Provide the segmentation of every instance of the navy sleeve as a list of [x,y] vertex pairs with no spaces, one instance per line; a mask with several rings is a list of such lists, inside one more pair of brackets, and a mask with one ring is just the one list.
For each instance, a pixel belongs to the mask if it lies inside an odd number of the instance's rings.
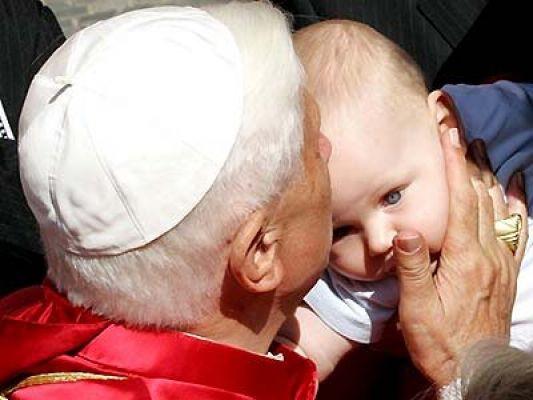
[[442,89],[451,96],[454,102],[465,132],[467,141],[471,141],[478,138],[484,140],[492,166],[501,184],[506,186],[514,172],[520,170],[524,173],[530,216],[533,212],[533,84],[525,84],[506,81],[500,81],[494,84],[472,86],[468,85],[447,85]]

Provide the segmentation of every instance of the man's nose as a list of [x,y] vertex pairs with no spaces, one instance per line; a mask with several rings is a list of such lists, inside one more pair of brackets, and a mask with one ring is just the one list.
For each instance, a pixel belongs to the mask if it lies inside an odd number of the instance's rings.
[[370,256],[375,256],[389,252],[392,246],[393,239],[396,234],[396,231],[392,225],[383,218],[377,218],[369,222],[365,228],[365,237],[368,250]]

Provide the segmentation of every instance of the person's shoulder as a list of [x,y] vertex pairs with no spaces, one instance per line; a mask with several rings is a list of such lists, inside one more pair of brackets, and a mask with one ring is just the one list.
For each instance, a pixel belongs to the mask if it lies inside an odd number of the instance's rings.
[[458,102],[467,104],[471,102],[486,104],[495,103],[512,106],[521,105],[527,106],[527,110],[533,112],[533,108],[530,107],[533,100],[533,83],[514,82],[505,80],[501,80],[493,83],[476,85],[466,84],[450,84],[443,86],[442,90],[452,97],[456,103]]
[[138,376],[129,376],[107,373],[71,372],[58,373],[29,376],[0,394],[24,394],[24,398],[33,399],[43,399],[52,397],[57,400],[68,400],[79,397],[82,392],[84,397],[105,400],[114,400],[118,398],[125,398],[133,400],[159,400],[171,398],[189,398],[221,400],[253,400],[249,396],[200,384],[187,382]]
[[453,101],[456,110],[468,137],[469,134],[474,138],[481,135],[488,140],[492,137],[502,139],[501,134],[511,132],[520,132],[533,126],[533,84],[527,83],[520,83],[502,80],[491,84],[471,85],[465,84],[445,85],[442,89]]

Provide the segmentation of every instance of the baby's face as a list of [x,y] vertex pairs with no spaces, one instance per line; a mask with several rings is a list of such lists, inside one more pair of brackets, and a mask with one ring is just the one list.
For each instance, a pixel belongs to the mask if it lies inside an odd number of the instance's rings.
[[400,230],[416,230],[424,236],[432,253],[440,251],[447,224],[448,210],[448,193],[444,162],[436,125],[426,106],[422,112],[357,112],[357,120],[344,123],[336,121],[334,132],[328,132],[329,121],[325,120],[322,129],[332,140],[333,152],[329,163],[332,186],[334,237],[329,264],[339,272],[353,279],[370,281],[378,280],[395,273],[391,241]]

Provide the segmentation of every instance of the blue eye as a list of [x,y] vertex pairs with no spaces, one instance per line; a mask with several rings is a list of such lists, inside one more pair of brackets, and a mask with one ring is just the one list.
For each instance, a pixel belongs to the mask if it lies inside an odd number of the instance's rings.
[[388,193],[387,194],[384,198],[384,203],[387,205],[393,205],[398,203],[401,199],[402,195],[400,191],[396,190]]

